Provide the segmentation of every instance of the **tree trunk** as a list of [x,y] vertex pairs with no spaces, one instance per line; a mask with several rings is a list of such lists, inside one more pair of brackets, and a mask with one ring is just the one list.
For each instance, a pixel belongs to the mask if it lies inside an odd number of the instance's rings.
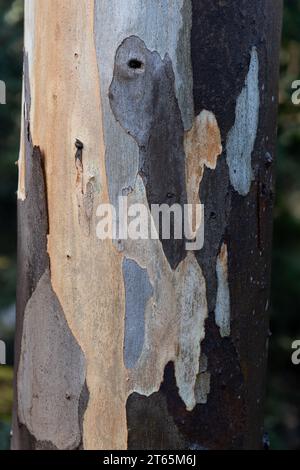
[[[282,0],[217,0],[94,0],[26,0],[23,120],[19,166],[18,217],[19,232],[16,355],[16,390],[12,447],[16,449],[262,449],[264,390],[267,360],[270,263],[274,185],[273,175],[276,132],[278,64]],[[129,204],[144,204],[148,212],[152,204],[204,204],[204,246],[192,251],[183,240],[100,240],[96,232],[99,204],[118,205],[119,197],[127,195]]]

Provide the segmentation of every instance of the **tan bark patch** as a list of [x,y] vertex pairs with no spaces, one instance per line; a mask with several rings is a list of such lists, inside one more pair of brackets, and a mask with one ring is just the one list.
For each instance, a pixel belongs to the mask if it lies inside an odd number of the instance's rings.
[[[203,176],[205,167],[212,169],[216,168],[218,157],[222,154],[221,136],[219,127],[216,119],[213,113],[204,110],[195,118],[192,129],[185,133],[184,143],[186,156],[186,179],[188,203],[193,205],[200,204],[199,195],[199,189]],[[195,217],[193,217],[192,230],[195,234],[198,228],[195,224]]]
[[[87,366],[87,382],[90,398],[84,420],[84,447],[90,449],[125,449],[127,445],[125,370],[123,362],[124,312],[124,293],[120,255],[115,250],[111,242],[101,242],[97,239],[95,230],[91,230],[88,239],[78,220],[78,175],[74,160],[76,150],[75,143],[77,138],[84,143],[81,178],[84,192],[89,192],[88,183],[92,181],[95,207],[101,202],[108,203],[105,165],[100,93],[93,32],[94,26],[94,1],[60,0],[33,1],[26,4],[35,20],[29,52],[31,59],[31,129],[33,142],[39,145],[45,157],[45,167],[48,199],[49,227],[48,247],[51,269],[51,282],[62,306],[68,324],[85,355]],[[87,202],[85,209],[91,217],[91,226],[95,226],[94,213]]]

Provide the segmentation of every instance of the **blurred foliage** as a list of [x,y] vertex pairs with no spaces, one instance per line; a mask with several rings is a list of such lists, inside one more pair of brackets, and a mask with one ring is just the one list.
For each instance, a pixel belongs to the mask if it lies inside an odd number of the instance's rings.
[[278,138],[276,205],[275,209],[273,253],[271,339],[270,345],[266,427],[270,434],[271,446],[276,449],[300,449],[300,366],[294,366],[291,361],[291,344],[296,339],[300,339],[300,319],[299,315],[300,303],[300,106],[294,106],[291,99],[292,93],[291,85],[294,80],[300,80],[300,0],[285,0],[282,47],[281,52],[280,94]]
[[[272,449],[300,449],[300,391],[299,382],[300,367],[293,366],[291,362],[291,344],[294,339],[300,339],[300,323],[299,319],[300,297],[300,162],[299,158],[300,142],[300,106],[294,106],[291,101],[291,83],[300,77],[300,0],[285,0],[285,5],[281,59],[279,126],[277,176],[277,195],[275,212],[274,231],[272,309],[271,329],[273,333],[270,343],[270,352],[266,420],[266,429],[269,433]],[[0,214],[2,225],[0,236],[0,310],[13,304],[15,299],[16,245],[16,218],[15,195],[17,184],[17,170],[14,164],[18,157],[22,64],[22,30],[23,0],[0,0],[0,79],[7,83],[7,106],[0,106],[0,136],[1,148],[0,171]],[[12,401],[12,369],[0,367],[0,449],[8,447],[10,413]],[[0,324],[1,334],[8,339],[10,332]]]
[[[22,66],[23,32],[23,0],[0,0],[0,79],[6,83],[6,105],[0,105],[0,145],[1,149],[0,168],[0,218],[1,222],[0,241],[0,310],[12,306],[15,301],[16,255],[16,204],[17,170],[15,163],[18,158],[20,126]],[[9,438],[12,402],[12,368],[0,366],[0,449],[9,448]],[[2,321],[0,313],[0,339],[5,340],[7,347],[7,355],[8,363],[12,364],[13,340],[12,328]]]
[[16,189],[17,168],[14,164],[18,158],[21,92],[23,36],[22,32],[23,4],[22,0],[11,1],[7,0],[0,0],[0,79],[6,83],[6,106],[0,105],[0,136],[1,148],[0,171],[0,217],[2,228],[0,232],[0,309],[14,302],[15,296],[16,250],[16,211],[15,207],[16,201],[15,197]]
[[13,370],[11,367],[1,366],[0,369],[0,450],[8,449],[9,445],[9,438],[10,430],[11,414],[13,398],[12,387],[13,389]]
[[12,391],[13,371],[14,370],[10,367],[5,366],[0,368],[0,387],[1,391],[0,410],[0,416],[2,421],[9,423],[11,418],[12,398]]

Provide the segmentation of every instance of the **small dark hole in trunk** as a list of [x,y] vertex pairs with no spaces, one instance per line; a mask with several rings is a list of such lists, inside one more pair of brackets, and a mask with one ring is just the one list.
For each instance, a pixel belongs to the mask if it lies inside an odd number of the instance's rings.
[[143,63],[137,59],[132,59],[128,62],[128,66],[133,69],[141,69],[143,67]]

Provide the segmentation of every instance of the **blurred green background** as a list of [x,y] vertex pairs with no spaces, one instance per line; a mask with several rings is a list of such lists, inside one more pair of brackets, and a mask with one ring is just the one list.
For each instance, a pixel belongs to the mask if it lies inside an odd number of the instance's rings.
[[6,341],[8,366],[0,366],[0,449],[8,448],[9,444],[10,425],[12,404],[12,383],[13,337],[15,310],[16,244],[16,204],[17,170],[15,163],[18,157],[20,126],[22,63],[23,37],[23,0],[10,1],[6,0],[0,0],[0,79],[6,83],[6,105],[0,105],[0,147],[1,151],[0,164],[0,218],[1,222],[0,239],[0,339]]
[[[270,343],[270,349],[266,414],[266,431],[270,435],[271,449],[300,449],[300,366],[293,366],[291,360],[291,343],[296,339],[300,339],[300,137],[300,106],[293,105],[291,101],[291,85],[294,80],[300,79],[300,0],[285,0],[281,65],[278,148],[277,171],[277,192],[275,212],[274,229],[271,330],[273,334]],[[0,241],[0,339],[7,341],[8,366],[0,367],[0,449],[8,449],[12,401],[12,379],[13,337],[15,305],[16,243],[16,207],[17,169],[15,165],[18,155],[20,125],[23,23],[23,0],[0,0],[0,79],[7,83],[7,104],[0,107],[0,137],[1,147],[0,170],[0,218],[1,222]]]

